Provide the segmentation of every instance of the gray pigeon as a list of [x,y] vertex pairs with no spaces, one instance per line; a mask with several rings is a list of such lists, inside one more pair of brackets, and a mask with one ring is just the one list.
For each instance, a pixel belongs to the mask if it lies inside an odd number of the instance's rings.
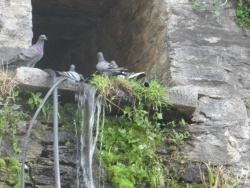
[[126,73],[125,79],[133,79],[138,80],[146,76],[145,72],[136,72],[138,73],[131,72],[133,73]]
[[96,66],[97,70],[102,74],[106,76],[113,76],[120,75],[124,75],[124,72],[126,69],[122,67],[118,67],[116,63],[113,60],[112,64],[106,61],[103,56],[102,52],[100,52],[97,54],[98,60],[98,62]]
[[[146,76],[145,72],[140,72],[136,73],[132,72],[123,72],[122,71],[123,75],[118,75],[122,78],[127,79],[135,79],[137,80],[142,78]],[[118,68],[118,66],[115,61],[111,61],[110,64],[111,64],[113,68]]]
[[12,69],[16,69],[16,68],[24,66],[25,67],[34,67],[37,62],[43,57],[44,51],[44,41],[47,40],[46,36],[44,35],[40,35],[38,41],[33,45],[29,48],[6,62],[4,62],[4,66],[9,68]]
[[110,64],[113,68],[118,68],[118,66],[115,61],[111,61]]
[[70,68],[68,72],[65,72],[57,71],[58,74],[64,77],[66,77],[72,80],[79,82],[84,80],[84,79],[83,75],[76,72],[75,70],[75,66],[76,65],[72,64],[71,63]]
[[74,71],[75,73],[75,66],[76,65],[72,64],[71,63],[69,71]]

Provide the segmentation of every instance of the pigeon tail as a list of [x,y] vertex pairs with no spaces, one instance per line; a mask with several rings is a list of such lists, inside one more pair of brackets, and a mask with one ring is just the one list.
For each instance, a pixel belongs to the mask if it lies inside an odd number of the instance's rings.
[[97,57],[98,55],[98,62],[103,61],[105,61],[104,57],[102,52],[98,52]]

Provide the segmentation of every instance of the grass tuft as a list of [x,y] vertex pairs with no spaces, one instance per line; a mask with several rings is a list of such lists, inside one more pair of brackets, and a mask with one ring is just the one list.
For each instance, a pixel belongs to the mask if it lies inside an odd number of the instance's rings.
[[13,73],[11,72],[9,72],[4,70],[0,70],[0,95],[3,97],[13,97],[14,91],[14,90],[17,86],[17,80]]

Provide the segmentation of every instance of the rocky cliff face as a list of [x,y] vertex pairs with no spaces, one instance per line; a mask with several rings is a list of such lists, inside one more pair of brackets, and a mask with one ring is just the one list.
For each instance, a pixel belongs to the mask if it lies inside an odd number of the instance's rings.
[[193,123],[189,125],[193,140],[190,144],[186,146],[184,153],[190,159],[201,161],[210,161],[215,164],[222,164],[227,165],[239,170],[248,171],[250,166],[250,161],[247,156],[249,155],[249,135],[250,131],[248,111],[249,91],[248,81],[249,79],[249,45],[250,39],[246,36],[235,22],[235,6],[233,2],[228,2],[225,6],[221,8],[221,16],[216,16],[211,13],[205,12],[195,12],[192,8],[190,2],[182,0],[181,2],[169,1],[169,18],[167,23],[168,29],[168,54],[170,66],[168,73],[169,82],[173,87],[170,92],[170,97],[174,100],[177,107],[188,115]]
[[[221,164],[226,165],[229,171],[235,171],[234,174],[239,173],[242,168],[244,172],[249,172],[250,166],[249,154],[250,148],[250,128],[249,124],[250,106],[250,97],[249,54],[250,40],[235,22],[235,2],[228,1],[221,9],[221,17],[209,12],[197,12],[192,9],[192,3],[187,0],[166,0],[160,2],[156,0],[149,1],[145,0],[138,1],[134,0],[122,0],[108,7],[110,8],[95,17],[94,22],[90,22],[81,29],[57,38],[68,42],[56,44],[58,48],[48,47],[51,51],[45,60],[52,63],[58,69],[67,68],[70,61],[74,61],[82,72],[87,76],[95,72],[96,56],[97,51],[103,51],[107,60],[116,60],[119,65],[128,67],[131,71],[141,71],[146,70],[149,79],[156,78],[172,87],[168,95],[177,109],[185,113],[192,123],[189,126],[192,139],[184,148],[183,155],[192,161],[211,162],[215,164]],[[18,47],[23,48],[30,44],[31,28],[31,10],[29,1],[22,1],[21,5],[17,6],[18,1],[3,1],[0,5],[7,10],[0,18],[0,57],[4,58]],[[60,34],[60,27],[51,29],[46,30],[49,35],[56,37]],[[38,13],[36,22],[37,28],[46,27],[46,18],[42,23]],[[97,15],[93,12],[87,15]]]

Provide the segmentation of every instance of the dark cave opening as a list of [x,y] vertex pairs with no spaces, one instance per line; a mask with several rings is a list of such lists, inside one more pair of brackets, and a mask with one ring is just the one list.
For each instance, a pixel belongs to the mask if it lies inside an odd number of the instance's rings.
[[125,67],[131,72],[143,71],[147,73],[147,77],[158,78],[162,80],[166,71],[156,64],[165,64],[166,56],[164,52],[165,48],[165,42],[161,39],[165,37],[165,30],[162,26],[164,19],[151,19],[159,15],[158,4],[154,4],[153,2],[144,0],[140,1],[132,0],[76,0],[72,1],[60,0],[32,0],[33,26],[33,31],[34,35],[33,42],[35,42],[40,34],[45,34],[48,39],[45,45],[45,53],[43,58],[37,63],[36,67],[42,69],[49,68],[60,71],[68,71],[70,64],[75,64],[77,71],[87,78],[96,72],[97,54],[99,51],[103,52],[104,56],[107,61],[115,60],[118,66]]
[[48,40],[45,44],[45,52],[43,58],[36,65],[37,68],[45,69],[49,68],[54,70],[63,71],[68,71],[70,64],[76,64],[76,70],[81,73],[86,77],[88,77],[95,72],[96,56],[97,50],[101,50],[95,40],[95,36],[90,36],[98,27],[99,22],[109,12],[110,8],[115,6],[115,0],[105,0],[101,1],[97,0],[78,0],[70,1],[32,0],[33,32],[33,43],[37,41],[39,35],[44,34],[47,36]]

